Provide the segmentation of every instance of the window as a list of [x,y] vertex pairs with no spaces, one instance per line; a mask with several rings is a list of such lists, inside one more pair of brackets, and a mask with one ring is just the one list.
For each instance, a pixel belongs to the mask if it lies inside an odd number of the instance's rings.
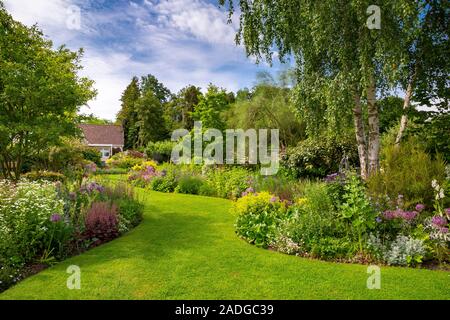
[[101,149],[100,151],[101,153],[103,158],[109,158],[110,156],[110,150],[108,149]]

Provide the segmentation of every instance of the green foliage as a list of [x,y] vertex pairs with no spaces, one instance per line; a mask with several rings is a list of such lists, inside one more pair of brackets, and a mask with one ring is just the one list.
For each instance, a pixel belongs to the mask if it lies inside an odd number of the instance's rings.
[[165,113],[166,123],[168,124],[168,128],[172,131],[176,129],[183,128],[188,130],[192,130],[194,125],[194,121],[192,117],[192,113],[195,107],[199,102],[200,96],[202,96],[201,88],[191,85],[180,90],[178,94],[168,103],[165,109]]
[[83,51],[73,52],[64,47],[54,50],[52,42],[45,39],[42,33],[36,26],[28,27],[13,20],[3,7],[0,7],[0,71],[0,164],[2,173],[5,178],[19,179],[25,157],[36,157],[42,151],[59,144],[62,137],[68,137],[75,136],[77,130],[75,118],[80,106],[85,104],[95,96],[96,92],[92,89],[93,81],[78,75],[78,71],[82,68],[80,62]]
[[164,115],[165,106],[171,97],[170,91],[152,75],[143,76],[140,81],[137,77],[134,77],[123,93],[121,99],[122,107],[117,116],[117,121],[121,123],[124,129],[125,141],[125,148],[128,149],[146,146],[149,141],[158,141],[167,138],[168,131]]
[[264,176],[256,175],[253,180],[252,185],[257,192],[266,191],[272,194],[279,196],[281,200],[293,202],[303,194],[304,187],[307,182],[305,181],[300,181],[282,176]]
[[424,143],[426,147],[426,151],[432,155],[439,154],[444,158],[447,163],[450,163],[450,144],[447,142],[450,141],[450,113],[441,113],[432,115],[426,119],[426,121],[421,122],[410,129],[410,134],[418,137],[418,139]]
[[155,191],[164,192],[174,192],[178,184],[177,180],[175,176],[172,172],[168,172],[165,176],[160,176],[156,177],[152,180],[150,184],[150,188]]
[[194,120],[202,122],[202,128],[214,128],[220,130],[225,130],[226,126],[221,114],[228,108],[229,104],[227,94],[224,89],[220,89],[214,85],[210,84],[205,95],[199,96],[199,100],[198,104],[194,108],[194,112],[192,112],[192,116]]
[[326,184],[322,183],[310,183],[305,185],[303,198],[299,199],[296,205],[289,208],[292,217],[288,223],[287,229],[293,240],[297,243],[303,243],[306,251],[310,251],[313,244],[318,242],[320,239],[328,237],[339,237],[347,233],[339,219],[331,198],[329,197]]
[[47,249],[52,249],[51,244],[54,230],[50,219],[53,214],[63,215],[63,210],[64,204],[62,200],[58,199],[56,191],[54,186],[48,182],[33,182],[19,181],[16,185],[2,180],[0,183],[0,265],[21,264],[30,262]]
[[170,160],[173,147],[174,147],[175,143],[169,140],[164,140],[166,141],[150,142],[149,142],[146,149],[146,153],[148,157],[155,160],[159,162],[167,162]]
[[232,211],[237,216],[236,225],[236,233],[247,241],[261,247],[267,247],[272,243],[275,238],[277,228],[281,222],[286,213],[286,209],[284,203],[280,202],[278,198],[266,192],[260,192],[262,193],[255,194],[251,193],[237,200]]
[[138,225],[142,221],[143,213],[143,205],[139,202],[132,198],[124,198],[118,201],[119,213],[119,229],[122,233],[127,231]]
[[127,149],[131,149],[137,146],[138,136],[138,130],[136,124],[138,120],[138,115],[136,111],[136,103],[140,96],[140,92],[139,81],[137,77],[133,77],[130,83],[122,94],[121,99],[121,109],[117,115],[117,121],[121,123],[124,131],[124,137],[125,141],[124,148]]
[[301,140],[305,138],[305,131],[304,124],[298,120],[293,111],[293,107],[290,101],[290,89],[276,85],[258,84],[252,91],[247,99],[237,100],[226,113],[227,123],[229,128],[256,129],[275,128],[279,129],[280,142],[283,147],[295,145]]
[[282,165],[288,169],[296,178],[305,177],[323,177],[331,173],[337,172],[344,157],[348,157],[348,165],[356,165],[358,162],[358,155],[354,135],[350,134],[344,134],[338,137],[333,137],[325,136],[314,138],[312,137],[300,142],[297,147],[292,148],[288,148],[287,153],[282,160]]
[[444,181],[445,173],[445,164],[441,157],[434,159],[424,151],[424,147],[414,138],[404,142],[398,147],[391,145],[387,145],[383,147],[382,152],[381,171],[368,179],[368,187],[370,195],[374,198],[380,201],[387,195],[390,199],[396,199],[398,195],[403,195],[406,204],[424,203],[430,206],[434,197],[433,190],[430,186],[433,178],[440,182]]
[[104,119],[97,117],[93,114],[81,114],[77,116],[77,121],[83,124],[87,124],[106,125],[113,124],[112,121],[105,119]]
[[102,161],[102,157],[101,152],[94,148],[91,148],[86,146],[86,147],[81,150],[83,158],[83,159],[94,163],[98,166],[102,166],[103,165]]
[[32,171],[23,175],[23,179],[24,178],[31,181],[47,181],[54,182],[58,181],[60,182],[64,182],[66,181],[66,177],[62,174],[57,172],[47,171]]
[[351,239],[345,238],[326,237],[313,242],[311,246],[310,254],[314,257],[324,259],[352,259],[357,252],[358,246]]
[[242,192],[244,192],[247,188],[251,187],[253,180],[252,178],[253,174],[249,171],[243,168],[239,167],[234,167],[228,168],[217,168],[206,171],[207,183],[211,188],[215,190],[215,195],[222,198],[235,199],[241,196]]
[[368,234],[375,226],[376,211],[375,211],[365,193],[366,191],[359,177],[352,173],[348,178],[346,185],[344,187],[345,193],[343,196],[344,203],[340,206],[339,216],[345,221],[350,224],[350,228],[353,230],[353,234],[357,234],[360,252],[363,252],[363,237],[368,235]]
[[199,177],[191,176],[185,176],[180,179],[179,179],[177,187],[175,188],[175,192],[187,194],[199,194],[204,183],[203,179]]
[[391,265],[410,266],[416,266],[421,264],[426,254],[426,249],[423,240],[414,238],[409,236],[399,235],[395,238],[395,240],[384,244],[380,239],[372,235],[369,239],[368,246],[371,251],[378,259]]
[[168,133],[163,117],[163,106],[154,92],[147,89],[137,101],[135,106],[139,119],[136,123],[139,132],[138,139],[138,146],[145,146],[150,141],[158,141],[167,138]]
[[110,166],[114,168],[129,169],[137,165],[139,165],[143,162],[143,158],[141,157],[135,157],[133,156],[129,153],[125,152],[121,152],[114,155],[105,162]]

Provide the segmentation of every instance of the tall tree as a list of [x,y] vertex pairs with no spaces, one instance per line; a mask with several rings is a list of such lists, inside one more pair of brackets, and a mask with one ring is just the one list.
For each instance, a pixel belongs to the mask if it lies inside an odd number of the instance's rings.
[[142,147],[146,146],[150,142],[154,142],[163,140],[167,138],[168,134],[163,116],[163,106],[157,96],[149,89],[147,89],[138,100],[135,106],[138,117],[136,124],[139,134],[137,144],[137,146]]
[[229,107],[229,97],[227,93],[224,89],[220,89],[216,86],[210,84],[207,91],[204,95],[200,95],[198,104],[195,106],[195,110],[192,114],[193,119],[197,121],[201,121],[203,128],[212,128],[220,130],[225,130],[225,122],[221,114]]
[[138,120],[138,114],[136,108],[136,104],[140,96],[139,81],[137,77],[133,77],[130,84],[127,87],[123,93],[121,99],[121,109],[117,115],[117,120],[123,127],[125,142],[124,149],[130,149],[134,148],[137,144],[138,138],[138,128],[136,124]]
[[179,128],[184,128],[190,131],[193,127],[194,121],[192,117],[192,113],[195,107],[199,102],[199,98],[202,94],[200,88],[192,85],[189,85],[181,90],[166,108],[167,117],[169,118],[168,122],[176,123],[171,126],[173,130]]
[[401,118],[399,130],[396,140],[397,146],[401,141],[408,123],[408,115],[412,106],[412,100],[423,106],[433,106],[439,109],[448,109],[450,96],[449,76],[450,70],[450,61],[449,57],[450,47],[449,39],[450,21],[450,5],[449,1],[433,0],[416,1],[416,9],[418,18],[415,24],[407,31],[407,35],[405,43],[406,47],[406,52],[404,62],[398,66],[403,73],[399,81],[399,85],[405,92],[405,97],[403,107],[403,114]]
[[[341,118],[346,119],[352,113],[360,159],[361,174],[364,178],[378,170],[380,141],[377,99],[381,93],[392,89],[396,84],[401,73],[399,66],[404,60],[409,42],[408,36],[415,26],[420,14],[414,1],[405,0],[391,1],[377,1],[378,6],[372,6],[370,0],[352,0],[348,1],[336,0],[321,1],[311,0],[239,0],[240,28],[236,37],[238,43],[244,43],[248,55],[254,55],[258,61],[264,57],[270,62],[275,48],[282,62],[286,56],[293,55],[296,59],[298,70],[297,101],[299,112],[323,114],[338,125]],[[228,4],[230,16],[234,13],[233,1],[220,0],[221,4]],[[367,108],[368,122],[364,124],[363,107]]]
[[45,39],[41,31],[35,26],[29,28],[20,23],[13,20],[0,1],[0,168],[4,178],[19,179],[23,162],[25,157],[36,157],[42,152],[53,146],[60,144],[64,137],[73,136],[77,134],[76,114],[80,106],[85,104],[95,96],[96,92],[92,89],[93,81],[79,76],[77,72],[81,69],[80,60],[83,51],[73,52],[62,46],[56,50],[52,50],[52,42]]
[[154,75],[148,74],[148,75],[141,77],[141,89],[144,94],[147,90],[151,90],[156,98],[163,104],[167,102],[172,98],[172,94],[169,89],[164,86],[164,84],[159,81]]

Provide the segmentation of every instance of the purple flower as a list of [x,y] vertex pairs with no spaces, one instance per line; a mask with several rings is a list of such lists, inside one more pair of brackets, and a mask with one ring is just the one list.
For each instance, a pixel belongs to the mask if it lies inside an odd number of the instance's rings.
[[403,211],[401,215],[401,219],[402,218],[409,221],[414,219],[418,214],[418,212],[414,211]]
[[425,209],[425,205],[421,204],[417,204],[415,208],[417,210],[415,211],[421,212]]
[[447,222],[445,218],[440,216],[434,216],[431,221],[432,223],[433,224],[438,227],[443,227],[448,224],[447,223]]
[[242,192],[241,197],[247,196],[248,194],[248,192]]
[[412,220],[418,216],[416,215],[420,214],[416,211],[404,211],[401,209],[397,209],[394,211],[389,211],[391,210],[386,211],[383,213],[383,217],[387,220],[392,220],[398,218],[403,219],[408,221]]
[[381,223],[382,221],[381,217],[377,217],[376,220],[377,223]]
[[246,192],[250,193],[254,193],[255,192],[253,188],[251,187],[250,187],[246,189]]
[[384,219],[389,220],[391,220],[395,218],[396,216],[394,211],[386,210],[388,211],[384,211],[383,214]]
[[273,196],[270,200],[271,203],[277,202],[278,201],[277,197]]
[[441,233],[446,234],[448,233],[449,229],[446,227],[440,227],[439,229]]
[[50,221],[55,223],[60,221],[62,217],[61,216],[60,214],[52,214],[50,218]]

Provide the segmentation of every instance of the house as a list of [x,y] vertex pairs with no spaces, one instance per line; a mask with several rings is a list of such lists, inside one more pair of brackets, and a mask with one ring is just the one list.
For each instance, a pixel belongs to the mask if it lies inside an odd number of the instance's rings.
[[79,126],[82,131],[84,138],[86,144],[100,151],[102,155],[102,161],[105,161],[113,155],[119,152],[123,151],[124,145],[124,135],[122,126],[118,125],[108,125],[86,124],[80,124]]

